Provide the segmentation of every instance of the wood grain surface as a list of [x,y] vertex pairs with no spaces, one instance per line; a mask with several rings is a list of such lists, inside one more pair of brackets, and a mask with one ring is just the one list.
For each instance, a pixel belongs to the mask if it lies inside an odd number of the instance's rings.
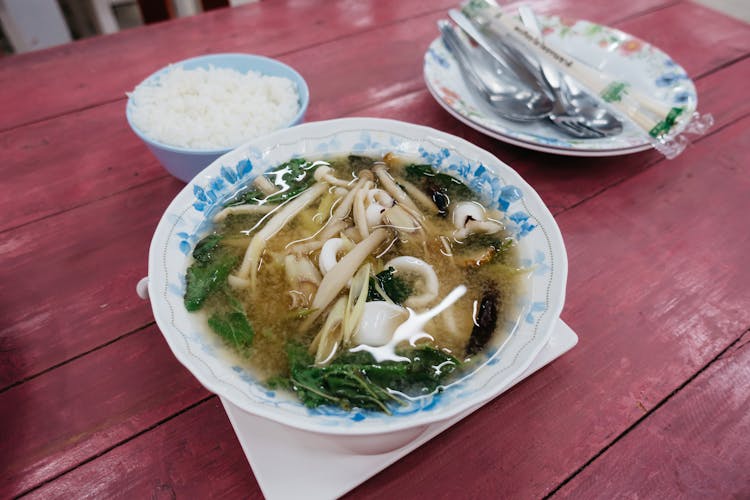
[[153,322],[150,306],[136,297],[133,286],[145,274],[149,241],[162,212],[184,184],[168,175],[132,133],[124,119],[125,93],[146,75],[169,62],[206,52],[241,51],[274,56],[300,70],[312,89],[308,120],[353,116],[379,116],[423,124],[466,138],[510,164],[541,194],[560,224],[569,254],[570,272],[564,319],[579,333],[580,343],[573,351],[353,491],[351,497],[488,497],[533,498],[552,494],[571,498],[634,497],[750,496],[750,435],[747,344],[750,315],[747,208],[750,189],[750,105],[744,95],[750,67],[750,26],[689,2],[638,0],[614,7],[605,2],[532,1],[538,10],[611,24],[662,48],[695,78],[701,111],[714,113],[716,126],[671,162],[652,151],[615,158],[571,158],[533,152],[493,140],[456,121],[435,102],[422,83],[422,56],[437,33],[435,21],[457,2],[333,2],[269,1],[175,20],[29,54],[0,59],[0,164],[6,196],[0,197],[0,245],[4,264],[0,270],[0,441],[0,497],[66,498],[99,497],[259,498],[261,494],[219,402],[176,361]]
[[591,466],[586,468],[560,491],[560,497],[581,499],[620,496],[633,498],[674,496],[714,498],[746,498],[750,488],[750,476],[747,472],[750,461],[750,449],[747,445],[747,437],[750,431],[750,332],[746,331],[744,335],[732,344],[712,363],[690,380],[686,388],[668,399],[645,421],[608,448]]

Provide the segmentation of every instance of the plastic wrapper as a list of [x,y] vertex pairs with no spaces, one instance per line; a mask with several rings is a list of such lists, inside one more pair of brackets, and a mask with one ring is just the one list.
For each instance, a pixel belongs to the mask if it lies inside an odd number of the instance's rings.
[[545,63],[572,77],[603,105],[621,118],[633,122],[643,133],[644,139],[669,159],[676,157],[684,150],[689,142],[689,135],[704,135],[714,122],[710,114],[691,113],[684,107],[670,106],[641,92],[629,83],[597,70],[567,54],[564,50],[536,36],[515,17],[503,12],[493,0],[470,0],[463,5],[462,12],[488,37],[500,40],[504,43]]

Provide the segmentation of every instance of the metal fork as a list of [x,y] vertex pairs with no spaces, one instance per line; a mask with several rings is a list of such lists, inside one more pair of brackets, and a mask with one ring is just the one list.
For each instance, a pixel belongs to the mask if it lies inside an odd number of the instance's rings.
[[570,135],[579,138],[600,138],[606,135],[602,132],[597,130],[587,125],[586,120],[579,115],[570,112],[572,108],[560,88],[551,87],[555,96],[555,105],[552,111],[549,115],[549,119],[557,126]]
[[[577,107],[568,99],[567,90],[562,88],[565,84],[560,73],[543,62],[539,61],[542,77],[554,95],[554,106],[549,118],[554,124],[570,135],[579,138],[598,138],[605,137],[604,133],[589,126]],[[528,6],[523,5],[518,9],[525,26],[538,36],[541,36],[541,32],[533,12]]]

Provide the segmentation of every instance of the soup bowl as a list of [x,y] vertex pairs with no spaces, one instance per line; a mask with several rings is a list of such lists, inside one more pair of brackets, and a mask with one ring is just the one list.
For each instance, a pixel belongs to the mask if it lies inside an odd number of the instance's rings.
[[[161,218],[152,240],[149,257],[148,290],[156,322],[177,359],[207,388],[241,410],[287,426],[319,434],[358,452],[373,453],[395,448],[417,437],[426,427],[482,405],[504,391],[529,365],[548,341],[563,305],[567,273],[567,259],[560,230],[538,194],[510,167],[486,151],[462,139],[431,128],[391,120],[368,118],[350,118],[309,123],[282,130],[252,141],[217,159],[197,176],[176,196]],[[184,309],[185,273],[195,244],[211,229],[211,215],[221,208],[222,202],[261,173],[295,157],[314,159],[352,154],[378,156],[390,153],[432,165],[435,169],[458,178],[478,193],[486,204],[504,212],[506,226],[518,244],[520,265],[527,270],[528,279],[516,305],[520,313],[512,324],[500,325],[510,332],[479,354],[475,369],[456,378],[440,392],[410,399],[402,406],[394,407],[392,415],[355,408],[349,411],[329,406],[307,408],[289,393],[268,388],[232,357],[218,336],[209,331],[202,318]]]

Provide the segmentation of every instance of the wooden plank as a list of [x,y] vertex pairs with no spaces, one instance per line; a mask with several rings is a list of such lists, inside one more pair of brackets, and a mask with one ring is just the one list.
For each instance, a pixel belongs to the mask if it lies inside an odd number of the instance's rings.
[[580,473],[554,497],[580,499],[609,497],[636,498],[675,498],[679,497],[730,498],[750,498],[750,364],[750,333],[746,332],[732,348],[653,414]]
[[172,178],[165,179],[85,206],[16,230],[5,233],[0,247],[4,256],[4,264],[0,269],[0,280],[3,284],[0,320],[0,351],[5,352],[4,361],[0,366],[0,387],[5,387],[112,340],[151,321],[153,317],[148,303],[138,298],[134,287],[138,280],[147,274],[147,258],[149,243],[157,222],[171,199],[182,187],[182,183]]
[[[116,33],[105,38],[88,39],[38,52],[0,59],[0,110],[0,131],[121,98],[146,76],[167,64],[201,54],[221,52],[245,52],[275,57],[287,62],[286,54],[335,40],[344,40],[352,35],[399,22],[420,33],[429,27],[435,38],[434,16],[425,18],[424,13],[443,13],[458,4],[452,0],[433,2],[403,2],[396,0],[375,0],[355,2],[341,2],[327,10],[314,0],[302,0],[297,2],[263,2],[230,9],[224,9]],[[669,3],[664,0],[634,0],[615,9],[593,3],[583,4],[574,0],[539,1],[540,11],[559,11],[574,15],[586,13],[594,21],[609,22]],[[326,60],[318,56],[310,57],[309,53],[302,60],[303,77]],[[428,42],[415,36],[411,40],[418,43],[400,47],[411,52]],[[402,56],[397,51],[389,50],[375,61]],[[372,47],[389,47],[384,36],[371,42]],[[412,62],[413,69],[421,72],[421,52]],[[337,50],[345,52],[348,43],[344,41]],[[290,58],[288,62],[299,63],[299,58]],[[384,74],[370,78],[370,84]]]
[[[26,495],[24,499],[113,498],[225,498],[262,499],[262,494],[254,479],[249,465],[239,445],[218,398],[212,398],[189,411],[177,416],[166,425],[159,426],[86,464]],[[195,463],[195,469],[187,470],[178,465],[186,462]],[[122,482],[123,476],[127,476],[127,482]]]
[[5,188],[19,196],[4,196],[0,202],[0,211],[5,215],[0,222],[0,231],[19,226],[50,215],[71,209],[168,175],[155,158],[128,127],[124,117],[124,106],[122,102],[115,102],[67,115],[58,119],[45,121],[19,128],[0,134],[0,156],[5,160],[0,168]]
[[[688,75],[694,77],[702,74],[709,69],[719,67],[723,61],[732,60],[747,55],[750,38],[750,24],[727,16],[716,10],[691,2],[683,2],[673,6],[617,24],[619,29],[636,36],[663,50],[687,71]],[[675,36],[675,33],[689,33],[689,36]]]
[[[5,431],[0,434],[3,466],[0,470],[0,497],[11,498],[77,465],[207,397],[208,393],[174,358],[157,328],[152,326],[30,381],[0,394],[0,425]],[[111,473],[123,478],[129,476],[121,469],[113,469]]]
[[[356,490],[354,496],[411,497],[427,491],[439,491],[447,497],[540,497],[552,489],[642,415],[642,408],[653,407],[713,357],[750,325],[750,308],[744,292],[750,271],[744,264],[750,236],[734,212],[745,204],[750,181],[746,165],[737,163],[750,145],[749,118],[696,145],[690,154],[642,173],[558,217],[569,251],[571,273],[565,318],[581,336],[579,347]],[[128,490],[135,497],[149,496],[157,484],[185,491],[205,487],[204,459],[188,454],[177,459],[168,451],[179,447],[201,450],[220,442],[234,458],[238,448],[227,425],[217,426],[213,416],[203,416],[189,426],[202,432],[184,431],[177,418],[159,425],[153,447],[142,444],[121,446],[45,486],[43,491],[59,491],[62,496],[80,487],[85,478],[106,476],[106,491]],[[168,478],[159,467],[140,469],[137,475],[102,473],[118,463],[137,463],[151,452],[151,461],[171,464]],[[222,480],[247,485],[247,468],[226,466]],[[720,192],[723,203],[710,207],[715,218],[707,218],[695,200],[707,199]],[[18,387],[32,386],[66,369],[67,365]],[[45,398],[37,397],[36,409],[43,414],[54,411],[54,401],[46,411]],[[96,351],[86,357],[93,366],[107,366]],[[141,374],[143,387],[165,381],[147,374]],[[66,408],[86,408],[74,397],[67,397]],[[152,362],[144,362],[133,369],[148,370]],[[716,231],[716,220],[721,221],[721,231]],[[90,397],[106,398],[99,393]]]

